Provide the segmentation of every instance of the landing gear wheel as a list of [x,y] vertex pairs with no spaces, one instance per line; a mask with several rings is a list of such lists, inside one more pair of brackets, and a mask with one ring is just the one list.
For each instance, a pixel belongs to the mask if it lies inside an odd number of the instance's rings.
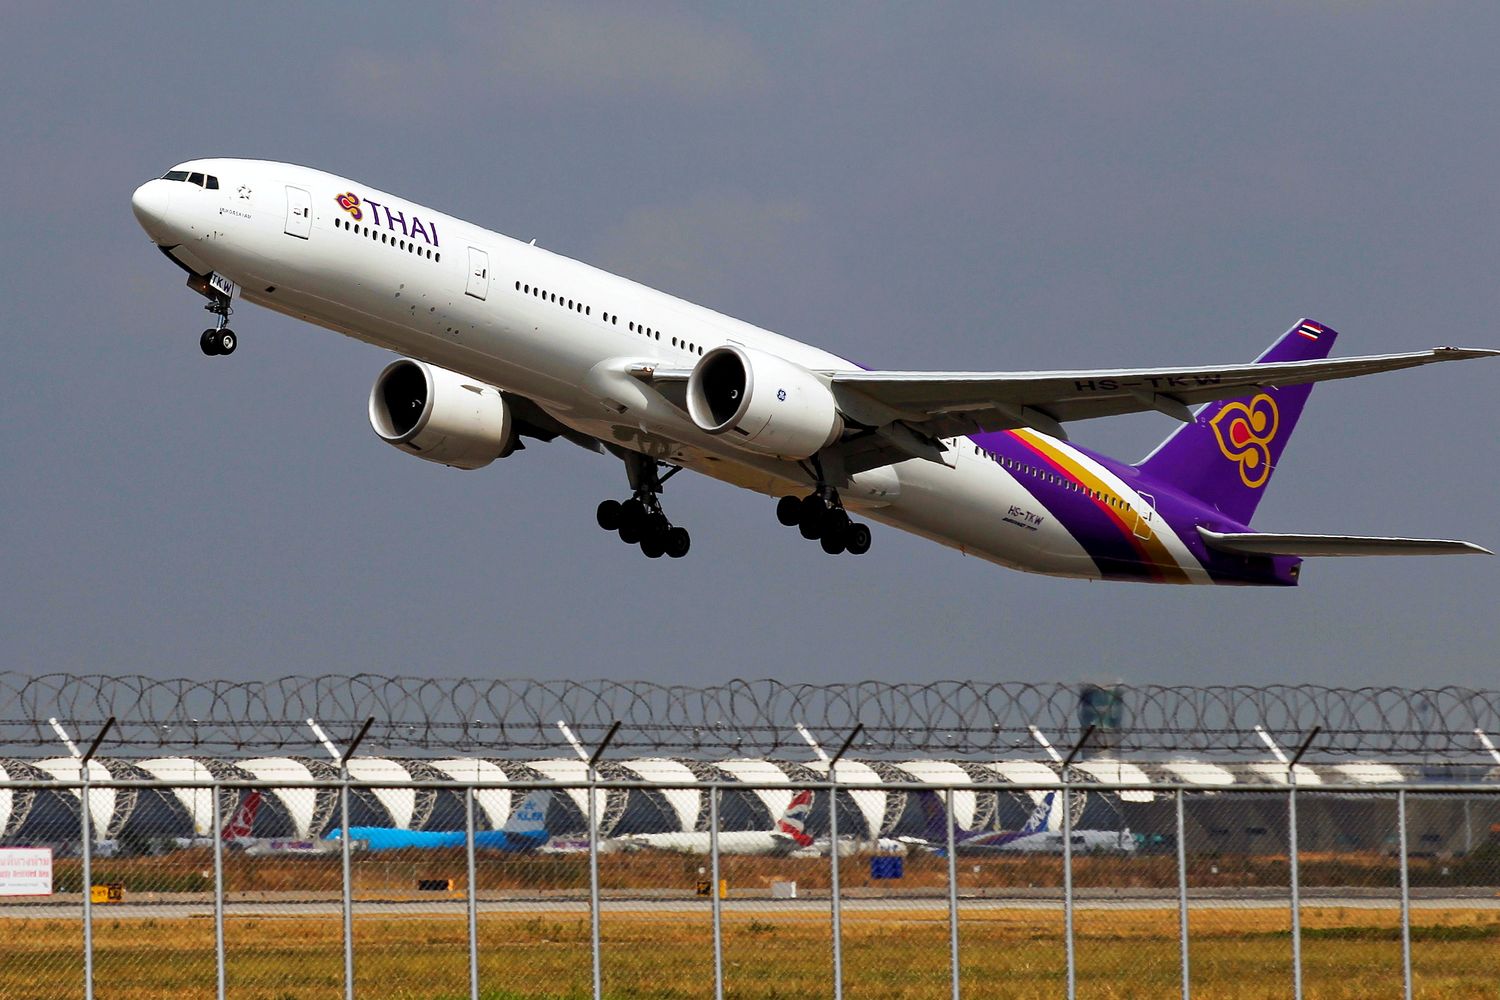
[[679,527],[671,527],[665,535],[665,552],[670,558],[677,559],[686,555],[690,548],[691,541],[689,533],[686,529]]
[[776,513],[778,520],[783,526],[796,527],[800,522],[802,500],[796,496],[788,495],[780,498],[777,504]]
[[846,545],[844,532],[829,530],[824,533],[820,540],[820,545],[823,551],[830,555],[837,555],[845,551]]
[[600,528],[607,531],[618,531],[622,522],[622,504],[618,501],[611,499],[606,499],[599,504],[596,513],[596,520]]
[[237,338],[232,330],[225,328],[217,332],[218,353],[227,356],[233,353],[237,345]]
[[855,522],[850,524],[845,535],[845,543],[847,551],[854,555],[862,555],[869,551],[871,543],[871,533],[869,527],[862,523]]
[[666,552],[663,535],[657,532],[652,532],[641,539],[640,546],[643,553],[649,558],[658,559]]
[[642,538],[642,533],[636,525],[626,522],[622,522],[618,529],[619,536],[622,541],[630,546],[639,543]]
[[209,356],[215,356],[220,353],[218,345],[218,331],[213,329],[205,329],[200,338],[200,347],[204,355]]
[[806,540],[817,540],[822,534],[827,509],[822,499],[814,493],[799,502],[799,532]]

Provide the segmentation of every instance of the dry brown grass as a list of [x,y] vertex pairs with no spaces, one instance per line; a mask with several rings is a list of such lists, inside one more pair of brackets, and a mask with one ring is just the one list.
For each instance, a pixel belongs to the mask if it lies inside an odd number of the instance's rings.
[[[309,1000],[340,995],[343,974],[339,917],[231,917],[227,925],[229,995],[246,1000]],[[213,997],[212,921],[117,919],[102,914],[96,924],[98,996],[103,1000],[192,999]],[[607,996],[618,998],[688,998],[712,993],[711,932],[708,913],[663,913],[642,909],[605,915],[604,978]],[[587,915],[486,915],[481,918],[481,981],[488,1000],[587,997],[590,978]],[[778,914],[725,914],[725,955],[728,995],[738,1000],[829,996],[831,933],[822,908]],[[848,995],[911,1000],[948,996],[948,929],[942,911],[847,912],[843,937]],[[357,983],[361,996],[438,1000],[467,996],[466,928],[461,916],[356,919]],[[961,939],[965,996],[1047,998],[1061,995],[1064,976],[1061,915],[1022,910],[974,910],[963,915]],[[1080,911],[1077,918],[1080,993],[1093,998],[1152,998],[1176,995],[1178,962],[1176,913],[1169,911]],[[1285,997],[1291,982],[1288,915],[1280,910],[1200,911],[1193,916],[1193,995],[1212,1000]],[[1307,996],[1345,999],[1400,995],[1400,959],[1397,914],[1391,911],[1310,907],[1303,912]],[[1419,997],[1495,997],[1500,979],[1500,913],[1457,909],[1414,912],[1414,953]],[[1,923],[0,998],[74,997],[81,993],[81,931],[77,920],[17,919]]]

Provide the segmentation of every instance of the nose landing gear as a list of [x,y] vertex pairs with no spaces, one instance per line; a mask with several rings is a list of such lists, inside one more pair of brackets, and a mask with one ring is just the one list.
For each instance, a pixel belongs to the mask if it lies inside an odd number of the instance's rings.
[[618,532],[621,540],[628,544],[637,544],[648,558],[656,559],[664,555],[676,559],[686,555],[691,545],[690,533],[684,528],[671,524],[662,509],[659,498],[663,483],[681,468],[675,466],[664,476],[659,475],[660,462],[630,453],[625,457],[634,493],[632,497],[622,502],[610,499],[600,502],[596,512],[596,521],[603,530]]
[[228,318],[232,312],[229,297],[217,293],[205,308],[217,317],[216,327],[204,330],[200,337],[200,348],[205,356],[231,355],[237,346],[237,336],[228,326]]
[[805,497],[783,496],[777,503],[777,519],[786,527],[796,527],[805,539],[818,541],[823,551],[831,555],[847,552],[857,555],[867,553],[871,544],[871,534],[867,525],[852,520],[844,509],[836,491],[826,488]]

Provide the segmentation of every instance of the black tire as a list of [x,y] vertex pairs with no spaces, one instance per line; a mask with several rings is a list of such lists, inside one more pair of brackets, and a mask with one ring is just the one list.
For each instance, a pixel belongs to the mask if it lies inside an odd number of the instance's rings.
[[828,511],[824,517],[823,526],[823,537],[833,535],[843,539],[851,521],[848,515],[844,510],[835,508]]
[[624,543],[632,545],[639,543],[643,537],[637,526],[627,523],[622,523],[618,529],[618,533],[620,538]]
[[232,330],[226,328],[218,332],[217,338],[218,349],[218,353],[225,356],[233,354],[237,345],[237,337]]
[[684,557],[689,551],[691,542],[689,533],[686,529],[679,527],[672,527],[665,535],[665,552],[671,558],[676,559]]
[[601,529],[608,531],[618,531],[621,524],[621,502],[611,499],[607,499],[599,503],[596,512],[596,521]]
[[217,331],[212,329],[205,329],[200,338],[200,348],[205,356],[215,356],[219,354]]
[[830,555],[837,555],[845,551],[846,544],[843,532],[829,531],[820,538],[820,545],[823,551]]
[[820,497],[814,494],[800,500],[798,529],[804,539],[815,540],[821,536],[827,510]]
[[800,523],[801,499],[795,496],[788,495],[780,498],[777,504],[776,515],[780,524],[789,527],[795,527]]
[[628,528],[638,537],[643,534],[646,525],[647,511],[641,501],[635,498],[624,501],[621,505],[619,528],[622,532]]
[[848,552],[854,555],[862,555],[869,551],[872,538],[869,527],[863,523],[855,522],[849,525],[845,535],[845,543]]
[[640,542],[640,547],[642,551],[648,558],[655,559],[662,557],[665,552],[663,536],[657,533],[651,533],[642,538]]

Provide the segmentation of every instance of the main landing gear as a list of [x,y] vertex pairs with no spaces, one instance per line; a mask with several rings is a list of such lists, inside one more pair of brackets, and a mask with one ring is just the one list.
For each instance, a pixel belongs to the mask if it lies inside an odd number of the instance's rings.
[[232,311],[228,296],[217,296],[204,308],[216,315],[217,319],[215,328],[205,329],[200,337],[200,348],[205,356],[228,355],[232,354],[237,346],[237,336],[228,326],[228,318]]
[[663,483],[681,468],[673,467],[665,476],[659,475],[660,462],[631,453],[625,458],[634,494],[623,502],[610,499],[603,500],[597,508],[596,521],[603,530],[618,532],[621,540],[628,544],[637,544],[648,558],[656,559],[664,555],[674,559],[684,557],[690,549],[691,540],[687,529],[672,525],[663,512],[659,499]]
[[852,520],[844,509],[836,491],[826,488],[805,497],[783,496],[777,503],[777,518],[783,526],[796,527],[804,538],[819,541],[822,550],[831,555],[847,552],[858,556],[868,551],[871,544],[871,532],[867,525]]

